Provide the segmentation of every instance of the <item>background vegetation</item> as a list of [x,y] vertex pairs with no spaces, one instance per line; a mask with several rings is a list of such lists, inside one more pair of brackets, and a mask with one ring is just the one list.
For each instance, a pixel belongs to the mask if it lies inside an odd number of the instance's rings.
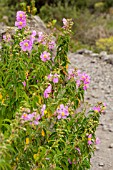
[[[112,39],[111,36],[113,36],[113,0],[58,0],[14,0],[1,0],[0,3],[0,12],[1,10],[0,17],[0,21],[5,23],[9,25],[14,25],[15,15],[16,11],[19,10],[23,9],[28,11],[33,14],[39,15],[45,23],[47,23],[52,20],[55,19],[57,20],[57,26],[61,25],[61,19],[64,18],[72,18],[75,24],[74,23],[73,30],[73,37],[71,43],[71,47],[73,51],[75,51],[80,48],[86,48],[91,49],[97,52],[98,52],[104,49],[110,53],[112,53],[113,52],[107,49],[105,44],[109,42],[108,38]],[[106,38],[104,44],[100,45],[101,41],[99,43],[99,47],[97,41],[98,42],[100,38]],[[101,49],[100,46],[101,46],[103,47]]]

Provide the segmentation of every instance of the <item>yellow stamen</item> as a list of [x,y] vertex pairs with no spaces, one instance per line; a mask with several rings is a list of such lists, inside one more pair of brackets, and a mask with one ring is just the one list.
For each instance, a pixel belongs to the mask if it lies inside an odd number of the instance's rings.
[[23,115],[26,119],[27,115],[25,112]]
[[47,58],[47,55],[45,53],[44,58]]
[[24,23],[20,21],[19,24],[20,26]]
[[2,98],[2,94],[0,92],[0,101]]
[[26,138],[26,145],[30,144],[29,143],[29,138]]
[[25,45],[27,48],[28,44],[29,43],[24,43],[24,47]]
[[23,14],[18,15],[20,16],[21,19],[23,16]]
[[65,116],[65,113],[63,111],[61,115],[64,116]]
[[88,138],[88,141],[92,140],[90,139],[92,138]]

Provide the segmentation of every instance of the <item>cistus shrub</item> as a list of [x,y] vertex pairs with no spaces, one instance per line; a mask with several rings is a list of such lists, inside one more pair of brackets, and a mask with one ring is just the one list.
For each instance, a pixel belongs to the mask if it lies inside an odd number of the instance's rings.
[[18,11],[16,17],[15,26],[17,27],[17,31],[13,37],[7,33],[3,37],[0,65],[0,114],[1,112],[0,127],[1,131],[0,136],[0,169],[7,170],[11,169],[22,170],[22,169],[31,170],[54,170],[69,170],[81,170],[90,169],[91,164],[90,160],[94,152],[96,144],[100,142],[98,138],[94,135],[99,122],[99,117],[105,108],[105,104],[98,103],[93,107],[89,108],[89,106],[84,100],[84,94],[90,83],[90,78],[86,73],[82,72],[76,68],[74,69],[68,69],[69,62],[67,54],[69,46],[70,36],[72,24],[72,20],[63,18],[63,25],[59,33],[54,27],[49,35],[33,30],[29,30],[27,27],[27,18],[26,13],[22,11]]

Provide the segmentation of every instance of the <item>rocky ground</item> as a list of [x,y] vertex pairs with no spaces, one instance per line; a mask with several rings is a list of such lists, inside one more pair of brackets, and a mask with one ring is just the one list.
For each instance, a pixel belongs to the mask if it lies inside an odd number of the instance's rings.
[[79,52],[79,54],[76,53],[71,53],[69,54],[69,58],[71,63],[71,67],[76,67],[80,69],[82,71],[87,73],[89,74],[91,78],[91,82],[89,88],[86,93],[85,98],[85,100],[94,105],[96,102],[100,102],[101,101],[106,103],[107,105],[106,113],[103,115],[101,115],[100,122],[99,126],[97,130],[96,135],[100,138],[101,142],[97,147],[94,155],[91,161],[92,161],[92,165],[91,170],[113,170],[113,65],[108,63],[106,59],[99,58],[99,56],[95,54],[94,55],[89,53],[89,55],[87,52],[87,55],[81,54],[83,52]]

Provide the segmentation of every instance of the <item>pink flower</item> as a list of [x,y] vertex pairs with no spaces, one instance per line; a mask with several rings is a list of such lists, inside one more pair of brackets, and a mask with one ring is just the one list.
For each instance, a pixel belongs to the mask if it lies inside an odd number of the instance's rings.
[[93,107],[93,110],[98,113],[99,112],[101,111],[100,106],[95,107],[97,106]]
[[68,27],[68,23],[67,19],[63,18],[62,20],[63,22],[63,26],[64,24],[63,28],[66,29]]
[[23,120],[28,121],[33,119],[34,115],[35,114],[29,114],[23,113],[23,115],[21,117]]
[[39,119],[40,121],[41,117],[42,116],[38,115],[33,122],[34,125],[38,125],[39,123]]
[[50,81],[52,80],[53,75],[51,73],[47,76]]
[[56,72],[54,75],[50,73],[48,76],[47,76],[50,81],[53,81],[53,83],[58,83],[58,78],[59,76]]
[[69,116],[68,106],[64,106],[62,103],[58,109],[57,107],[56,113],[58,114],[57,118],[59,119],[63,118],[64,119],[68,118],[66,117]]
[[58,83],[58,77],[59,75],[55,73],[53,76],[53,83]]
[[41,53],[40,57],[42,61],[46,62],[46,61],[50,60],[50,53],[47,52],[47,51],[43,51],[45,52]]
[[49,50],[52,50],[55,46],[55,41],[51,41],[50,43],[49,41]]
[[80,149],[76,147],[75,149],[80,153]]
[[44,41],[44,36],[42,32],[38,32],[38,42],[41,43]]
[[44,98],[48,98],[50,93],[51,93],[52,89],[52,87],[50,83],[49,85],[44,92]]
[[92,139],[92,134],[89,134],[88,137],[88,144],[91,145],[92,144],[91,137]]
[[74,70],[75,69],[70,69],[68,72],[68,79],[74,78],[75,75]]
[[18,21],[22,21],[26,20],[26,16],[25,12],[21,11],[18,11],[16,15],[17,22]]
[[30,38],[31,42],[33,43],[35,39],[36,33],[36,32],[37,31],[33,30],[31,35]]
[[16,20],[15,25],[16,26],[20,29],[24,28],[25,26],[26,28],[26,16],[25,12],[21,11],[18,11],[16,17],[17,22]]
[[44,116],[44,112],[46,108],[46,105],[44,104],[41,109],[42,116]]
[[32,42],[31,41],[26,39],[27,40],[25,40],[21,42],[20,41],[20,46],[23,51],[31,51],[32,47]]
[[26,28],[26,21],[17,21],[15,22],[15,26],[16,26],[20,29],[24,28],[25,26]]
[[96,145],[100,144],[100,140],[97,136],[95,143]]
[[68,160],[69,164],[73,164],[72,163],[70,159],[70,157]]
[[22,83],[24,87],[26,86],[26,82],[25,81],[23,82]]

